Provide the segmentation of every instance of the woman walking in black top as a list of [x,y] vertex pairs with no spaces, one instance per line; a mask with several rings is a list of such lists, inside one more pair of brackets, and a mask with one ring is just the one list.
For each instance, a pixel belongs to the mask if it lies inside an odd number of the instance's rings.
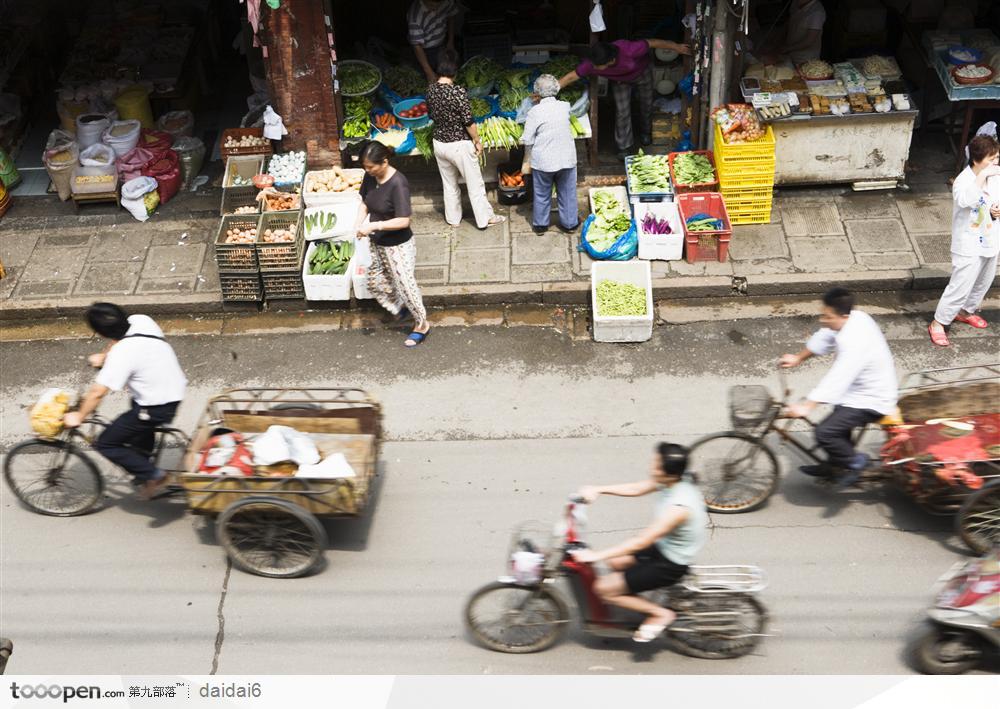
[[362,150],[361,159],[366,174],[359,189],[361,198],[356,225],[358,238],[372,238],[372,264],[368,271],[368,285],[378,302],[401,323],[412,317],[415,325],[404,344],[408,347],[415,347],[425,339],[430,329],[418,284],[414,274],[416,250],[410,223],[412,213],[409,186],[406,177],[389,164],[389,158],[393,153],[392,149],[377,142],[371,142]]
[[458,181],[460,176],[465,179],[476,223],[480,229],[504,223],[505,217],[495,214],[487,198],[484,182],[478,160],[484,150],[471,111],[471,105],[465,89],[453,83],[458,70],[455,52],[446,51],[437,65],[438,80],[429,86],[426,97],[429,115],[433,122],[433,149],[443,184],[446,223],[456,227],[462,220],[461,190]]

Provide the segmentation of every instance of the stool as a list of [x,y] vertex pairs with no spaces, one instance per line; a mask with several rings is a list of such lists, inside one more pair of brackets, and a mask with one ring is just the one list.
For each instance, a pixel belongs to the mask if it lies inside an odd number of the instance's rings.
[[120,209],[120,203],[119,196],[117,191],[94,193],[73,193],[72,196],[76,212],[79,213],[81,204],[90,204],[114,202]]

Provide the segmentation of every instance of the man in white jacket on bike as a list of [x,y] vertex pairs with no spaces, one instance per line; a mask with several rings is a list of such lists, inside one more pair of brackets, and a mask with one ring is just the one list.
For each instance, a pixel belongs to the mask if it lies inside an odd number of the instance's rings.
[[828,455],[828,465],[801,466],[800,470],[809,475],[826,478],[836,471],[844,471],[839,480],[839,486],[843,488],[855,483],[869,461],[868,456],[855,450],[851,435],[854,429],[876,421],[896,411],[898,387],[892,354],[879,327],[868,314],[854,308],[854,296],[844,288],[833,288],[823,295],[820,322],[824,327],[815,333],[799,353],[782,355],[779,365],[784,368],[793,368],[810,358],[836,352],[833,366],[805,400],[788,406],[783,414],[791,418],[805,418],[820,404],[834,405],[833,412],[817,425],[815,433],[817,443]]

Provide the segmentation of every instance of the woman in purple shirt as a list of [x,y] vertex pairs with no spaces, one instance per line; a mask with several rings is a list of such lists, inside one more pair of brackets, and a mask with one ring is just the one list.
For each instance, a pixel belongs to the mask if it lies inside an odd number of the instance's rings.
[[579,64],[575,70],[562,77],[559,82],[561,89],[581,79],[593,76],[604,77],[610,80],[616,108],[615,125],[615,142],[622,159],[634,148],[631,105],[632,88],[636,87],[639,101],[640,127],[639,142],[644,146],[651,143],[653,91],[653,79],[649,49],[662,49],[673,50],[680,54],[690,54],[690,47],[667,40],[651,39],[647,40],[618,40],[611,43],[598,43],[591,46],[587,58]]

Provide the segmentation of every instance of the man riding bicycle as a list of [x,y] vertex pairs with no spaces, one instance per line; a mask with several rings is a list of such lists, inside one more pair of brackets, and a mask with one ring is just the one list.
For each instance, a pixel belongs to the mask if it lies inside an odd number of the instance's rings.
[[594,589],[606,603],[646,614],[647,618],[632,637],[637,642],[650,642],[663,633],[676,617],[675,612],[638,595],[643,592],[674,585],[687,573],[689,565],[706,541],[708,516],[704,500],[692,474],[687,473],[688,450],[678,444],[660,443],[648,479],[632,483],[606,486],[586,486],[579,491],[579,496],[589,503],[602,494],[629,497],[637,497],[657,492],[655,520],[637,536],[602,551],[583,549],[573,552],[574,558],[582,564],[605,560],[614,572],[597,579]]
[[780,360],[780,367],[793,368],[810,358],[837,351],[833,365],[817,387],[800,403],[789,405],[783,413],[791,418],[805,418],[821,403],[834,405],[833,412],[815,428],[816,443],[828,454],[828,464],[803,466],[799,468],[805,474],[817,477],[828,477],[842,470],[837,486],[844,488],[856,483],[869,461],[868,456],[855,450],[851,435],[854,429],[876,421],[896,411],[898,388],[892,354],[879,327],[868,314],[854,308],[854,296],[844,288],[832,288],[823,296],[820,323],[824,326],[809,339],[804,349],[797,354],[784,354]]
[[148,500],[168,482],[165,472],[155,467],[150,458],[155,442],[155,429],[171,422],[184,395],[187,382],[173,349],[165,340],[162,331],[151,318],[145,315],[128,315],[119,306],[109,303],[96,303],[87,310],[87,320],[94,332],[110,341],[104,351],[89,357],[89,363],[100,371],[78,409],[64,414],[64,425],[69,428],[78,427],[94,412],[109,391],[128,389],[132,399],[131,408],[112,422],[100,435],[95,444],[95,449],[106,458],[132,474],[137,482],[142,484],[140,495]]

